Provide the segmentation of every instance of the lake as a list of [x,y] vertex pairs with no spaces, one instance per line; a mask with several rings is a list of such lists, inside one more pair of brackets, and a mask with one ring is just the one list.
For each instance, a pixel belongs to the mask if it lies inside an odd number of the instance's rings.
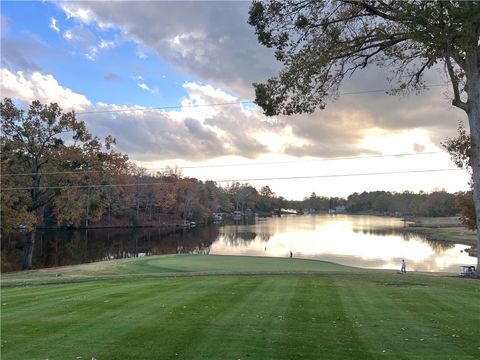
[[[281,217],[263,218],[204,226],[167,235],[156,228],[67,230],[58,231],[48,230],[39,231],[36,243],[33,262],[35,268],[53,267],[122,258],[181,253],[192,253],[282,257],[288,257],[291,251],[294,258],[316,259],[365,268],[399,269],[401,260],[407,260],[407,270],[457,272],[460,265],[476,265],[476,258],[468,256],[464,250],[469,246],[429,241],[420,235],[406,234],[399,229],[405,225],[400,219],[387,217],[340,215],[294,215]],[[22,256],[22,233],[2,238],[2,271],[21,270]]]

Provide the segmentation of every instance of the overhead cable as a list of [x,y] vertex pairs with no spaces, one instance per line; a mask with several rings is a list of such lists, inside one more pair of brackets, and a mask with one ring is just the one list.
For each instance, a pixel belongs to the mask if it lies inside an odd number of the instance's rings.
[[[218,103],[197,104],[185,105],[173,105],[169,106],[149,107],[134,107],[119,109],[115,109],[92,111],[84,111],[76,112],[76,115],[86,115],[112,113],[135,112],[137,111],[142,112],[160,110],[170,110],[186,108],[212,107],[217,106],[239,105],[248,104],[256,105],[255,100],[244,100],[242,101],[237,101]],[[347,95],[352,95],[372,93],[378,93],[382,92],[387,93],[391,91],[400,90],[398,89],[375,89],[373,90],[363,90],[339,93],[338,96]],[[432,84],[424,86],[428,87],[436,87],[445,86],[448,84]]]
[[[231,163],[227,164],[219,164],[205,165],[173,167],[173,168],[166,167],[152,168],[141,168],[147,171],[166,171],[170,169],[180,169],[178,170],[191,169],[216,168],[229,167],[258,166],[272,165],[295,164],[344,160],[357,160],[379,158],[413,156],[433,155],[440,154],[445,154],[445,152],[423,152],[421,153],[402,153],[378,155],[357,156],[347,157],[338,157],[319,159],[297,160],[277,161],[250,163],[241,163],[235,164]],[[42,172],[41,175],[77,174],[96,173],[105,172],[109,170],[77,170],[75,171],[66,171],[46,172]],[[36,173],[7,173],[5,174],[0,174],[1,177],[12,176],[29,176],[36,175]]]
[[[381,172],[361,173],[339,174],[318,175],[300,176],[276,177],[255,178],[233,179],[222,179],[218,180],[210,179],[205,181],[211,181],[217,183],[225,183],[257,181],[294,180],[324,178],[354,177],[359,176],[399,175],[402,174],[431,173],[455,171],[460,171],[463,169],[455,168],[448,168],[446,169],[435,169],[417,170],[395,171]],[[71,185],[67,186],[63,185],[55,186],[29,187],[12,187],[0,188],[0,191],[26,190],[30,190],[38,188],[43,189],[62,189],[66,188],[70,189],[89,188],[123,187],[146,186],[166,184],[172,184],[172,181],[158,181],[160,182],[140,183],[114,184],[77,185]]]

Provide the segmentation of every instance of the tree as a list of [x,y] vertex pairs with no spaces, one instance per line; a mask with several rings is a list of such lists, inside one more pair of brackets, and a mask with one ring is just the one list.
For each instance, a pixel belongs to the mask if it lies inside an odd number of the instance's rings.
[[274,210],[275,204],[275,193],[271,190],[269,186],[268,185],[262,187],[257,195],[257,197],[255,205],[255,209],[263,213],[263,214],[270,213]]
[[[1,137],[2,153],[2,173],[4,173],[4,164],[11,163],[8,169],[13,169],[18,178],[9,182],[12,186],[10,191],[2,191],[2,221],[12,222],[11,217],[16,215],[14,210],[4,218],[6,208],[13,203],[17,209],[24,209],[22,218],[29,214],[28,231],[24,251],[23,269],[32,269],[32,257],[36,233],[35,228],[42,220],[41,209],[50,204],[58,193],[58,189],[51,186],[67,186],[71,180],[58,173],[82,169],[82,162],[77,159],[69,161],[65,158],[78,151],[78,146],[92,140],[83,122],[76,120],[74,111],[63,113],[61,108],[56,104],[43,105],[38,101],[32,102],[27,113],[14,105],[11,99],[6,98],[0,104],[1,123],[3,132]],[[71,143],[67,143],[67,133],[71,135]],[[2,180],[2,190],[7,188]],[[5,197],[10,204],[4,202]],[[16,196],[16,200],[11,199]]]
[[470,230],[474,231],[477,230],[477,225],[475,220],[476,216],[475,211],[475,203],[474,205],[472,190],[467,192],[460,192],[455,194],[455,205],[459,210],[461,214],[460,218],[460,222]]
[[[392,1],[386,0],[370,1],[336,0],[317,1],[301,0],[279,1],[271,0],[266,2],[254,1],[249,11],[249,23],[254,26],[260,44],[276,49],[276,58],[285,65],[279,75],[270,79],[265,84],[254,84],[257,104],[262,107],[266,115],[309,113],[318,108],[323,109],[328,98],[336,96],[343,79],[372,64],[387,66],[393,78],[399,81],[399,92],[424,89],[423,74],[434,65],[442,64],[448,74],[453,92],[452,104],[466,112],[468,118],[472,142],[472,169],[477,228],[480,222],[480,1]],[[477,248],[480,248],[480,233],[477,233]],[[480,276],[480,257],[478,257],[477,268]]]
[[[458,136],[455,138],[448,138],[442,145],[450,154],[453,162],[460,168],[466,169],[472,176],[472,160],[473,142],[471,137],[465,129],[462,123],[459,123],[458,128]],[[472,231],[477,230],[476,216],[475,211],[475,205],[473,191],[455,193],[455,203],[461,214],[460,219],[462,224]],[[470,184],[473,188],[473,178]]]

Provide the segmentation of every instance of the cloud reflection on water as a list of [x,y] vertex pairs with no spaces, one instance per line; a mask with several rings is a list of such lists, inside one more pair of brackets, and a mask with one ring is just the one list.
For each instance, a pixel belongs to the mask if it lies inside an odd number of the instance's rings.
[[473,264],[476,260],[463,251],[468,247],[464,245],[431,241],[420,235],[407,233],[399,230],[404,225],[400,219],[384,217],[339,215],[341,216],[310,215],[306,216],[290,216],[278,218],[269,218],[250,225],[232,225],[221,227],[218,239],[212,245],[211,254],[228,254],[285,257],[292,251],[295,257],[330,261],[346,265],[366,268],[399,269],[401,259],[407,259],[408,270],[423,271],[438,271],[457,272],[460,265]]

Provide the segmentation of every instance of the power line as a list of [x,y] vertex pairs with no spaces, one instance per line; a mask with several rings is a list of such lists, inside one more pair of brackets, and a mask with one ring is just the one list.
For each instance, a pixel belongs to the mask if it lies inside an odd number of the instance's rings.
[[[358,160],[376,158],[396,157],[411,156],[418,156],[438,154],[446,154],[443,152],[424,152],[422,153],[400,153],[396,154],[374,155],[363,156],[341,157],[322,159],[298,160],[284,161],[268,162],[250,163],[228,164],[217,164],[211,165],[193,166],[189,166],[179,167],[179,169],[186,169],[209,168],[225,167],[248,166],[266,165],[289,164],[298,164],[303,163],[322,162],[344,160]],[[145,169],[147,170],[156,170],[155,168],[151,169]]]
[[[190,166],[176,167],[173,169],[199,169],[210,168],[233,167],[274,165],[310,163],[315,162],[322,162],[344,160],[358,160],[376,158],[398,157],[411,156],[422,156],[427,155],[446,154],[443,152],[423,152],[421,153],[402,153],[378,155],[357,156],[347,157],[338,157],[322,159],[299,160],[281,161],[259,162],[258,163],[220,164]],[[41,175],[77,174],[96,173],[105,172],[109,170],[77,170],[75,171],[42,172]],[[0,174],[1,177],[12,176],[31,176],[37,173],[8,173],[6,174]],[[147,171],[155,171],[168,170],[168,167],[163,167],[159,168],[143,168]]]
[[[144,112],[148,111],[161,110],[169,110],[187,108],[209,107],[218,106],[238,105],[249,104],[255,104],[254,100],[246,100],[242,101],[238,101],[218,103],[201,104],[183,105],[175,105],[167,106],[151,107],[141,108],[135,107],[113,110],[115,109],[106,110],[92,111],[88,111],[76,112],[76,115],[95,114],[115,113],[119,113],[137,111]],[[400,90],[398,89],[376,89],[372,90],[364,90],[348,92],[339,93],[338,96],[347,95],[352,95],[372,93],[378,93],[382,92],[387,93],[390,91]],[[436,87],[445,86],[448,84],[433,84],[424,86],[428,87]]]
[[[234,179],[212,180],[208,180],[218,183],[245,182],[252,181],[295,180],[305,179],[326,178],[352,177],[361,176],[395,175],[404,174],[427,173],[456,171],[460,171],[463,169],[455,168],[446,169],[437,169],[415,170],[380,172],[362,173],[340,174],[317,175],[303,176],[274,177],[258,178]],[[66,185],[58,186],[51,186],[39,187],[42,189],[61,189],[66,188],[70,189],[89,188],[122,187],[145,186],[167,184],[172,184],[172,182],[164,181],[159,182],[143,183],[113,184],[78,185],[64,186]],[[0,191],[27,190],[35,189],[37,187],[11,187],[7,188],[0,188]]]
[[144,112],[145,111],[161,110],[165,110],[185,108],[210,107],[217,106],[234,105],[245,104],[253,104],[255,101],[238,101],[234,102],[215,103],[203,104],[182,105],[164,106],[158,107],[138,108],[134,107],[130,108],[114,110],[87,111],[81,112],[77,112],[76,115],[91,114],[114,113],[138,111]]

